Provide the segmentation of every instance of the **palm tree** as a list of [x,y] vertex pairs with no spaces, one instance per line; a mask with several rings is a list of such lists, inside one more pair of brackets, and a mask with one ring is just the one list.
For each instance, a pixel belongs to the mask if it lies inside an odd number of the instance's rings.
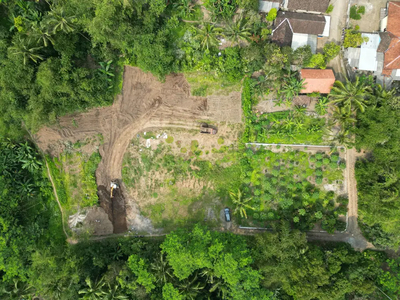
[[378,105],[382,105],[380,104],[386,103],[395,97],[396,91],[395,89],[389,90],[384,89],[381,85],[377,84],[377,85],[374,89],[372,98],[375,102]]
[[239,212],[242,218],[245,217],[247,220],[247,216],[246,209],[256,210],[254,208],[248,204],[246,204],[252,200],[252,198],[242,199],[242,193],[239,188],[237,193],[232,192],[228,192],[230,193],[230,197],[232,201],[235,205],[236,206],[234,212],[235,214]]
[[36,39],[38,44],[43,43],[44,46],[47,47],[49,42],[50,42],[53,44],[54,44],[54,40],[52,37],[52,35],[45,26],[41,23],[40,26],[37,22],[34,26],[33,24],[33,37]]
[[367,102],[367,97],[372,91],[370,87],[366,87],[362,82],[361,83],[358,76],[353,83],[346,79],[346,83],[344,85],[342,82],[338,81],[335,82],[330,94],[332,100],[331,102],[346,110],[349,114],[353,112],[358,110],[364,113]]
[[50,12],[48,14],[49,19],[48,20],[48,25],[51,26],[53,33],[57,33],[55,32],[61,31],[65,33],[70,33],[74,31],[74,27],[73,23],[76,17],[72,16],[66,16],[64,11],[63,8],[56,8],[52,7]]
[[25,282],[20,281],[17,279],[13,279],[14,284],[7,287],[4,287],[2,291],[0,291],[0,295],[2,294],[6,294],[8,295],[7,299],[13,299],[17,300],[22,299],[27,299],[32,297],[34,293],[34,287],[29,284]]
[[85,281],[87,286],[85,289],[79,290],[79,294],[83,294],[83,296],[79,299],[90,300],[96,300],[103,299],[105,294],[106,294],[103,290],[103,286],[106,284],[103,282],[103,278],[93,285],[89,277]]
[[159,257],[155,262],[151,263],[150,267],[154,272],[157,279],[157,282],[159,282],[163,285],[167,283],[172,277],[172,270],[168,263],[165,259],[163,254],[161,252],[159,256]]
[[236,21],[230,20],[229,20],[226,28],[224,33],[226,37],[230,39],[232,43],[236,43],[240,45],[240,41],[248,41],[250,40],[251,32],[251,27],[246,18],[244,18],[243,14],[241,14]]
[[195,10],[195,8],[194,10],[195,5],[193,2],[193,0],[180,0],[177,2],[173,3],[173,8],[174,12],[177,12],[177,15],[180,17],[191,17],[193,14]]
[[319,99],[315,106],[315,109],[318,114],[321,115],[321,116],[326,114],[327,113],[329,101],[328,97],[323,97]]
[[197,36],[196,37],[200,42],[202,48],[205,49],[203,48],[209,49],[210,47],[217,46],[219,41],[218,40],[217,36],[222,33],[222,29],[217,27],[210,23],[203,23],[200,27],[196,27]]
[[42,60],[44,59],[42,55],[38,54],[38,51],[42,49],[44,47],[34,47],[34,46],[31,39],[29,38],[21,38],[21,36],[19,36],[17,40],[18,41],[13,41],[13,45],[10,49],[12,55],[21,56],[23,57],[23,63],[26,64],[27,60],[30,59],[36,63],[37,63],[38,60]]
[[356,119],[351,116],[344,108],[342,108],[335,106],[332,118],[333,122],[338,123],[344,128],[348,128],[346,127],[351,124],[356,122]]
[[112,287],[109,283],[108,285],[108,289],[104,292],[104,297],[100,299],[105,300],[126,300],[130,299],[126,296],[121,294],[121,290],[119,285],[117,284],[116,284],[113,286]]
[[194,300],[200,292],[206,286],[197,281],[197,277],[198,279],[197,273],[196,273],[192,280],[186,279],[182,282],[179,284],[178,288],[184,295],[186,299]]
[[285,98],[290,100],[290,101],[301,92],[304,88],[304,79],[300,80],[297,79],[296,76],[291,76],[289,73],[289,77],[285,80],[285,82],[279,92],[280,95],[284,95]]
[[342,129],[336,136],[335,134],[333,141],[338,145],[354,146],[354,140],[352,136],[348,130],[342,128]]

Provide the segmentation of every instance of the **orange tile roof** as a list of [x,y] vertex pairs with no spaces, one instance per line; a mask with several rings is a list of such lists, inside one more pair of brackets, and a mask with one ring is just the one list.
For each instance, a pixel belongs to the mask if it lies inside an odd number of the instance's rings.
[[387,31],[390,35],[392,39],[388,48],[385,52],[384,63],[384,68],[382,74],[389,77],[393,70],[400,69],[400,2],[390,1],[388,7],[388,16]]
[[301,93],[306,93],[319,92],[323,94],[327,94],[331,92],[330,91],[335,81],[335,77],[333,71],[329,69],[328,70],[312,69],[302,69],[300,73],[301,75],[301,79],[305,79],[305,89],[302,90]]

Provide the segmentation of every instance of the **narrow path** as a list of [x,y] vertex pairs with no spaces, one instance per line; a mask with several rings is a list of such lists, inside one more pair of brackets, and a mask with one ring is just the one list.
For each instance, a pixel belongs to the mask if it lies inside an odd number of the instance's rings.
[[55,197],[59,207],[61,213],[62,221],[62,227],[65,235],[68,240],[69,238],[69,236],[66,230],[65,229],[64,215],[61,204],[60,203],[57,192],[52,176],[46,159],[45,159],[47,171],[48,176],[52,185],[53,191],[53,193]]

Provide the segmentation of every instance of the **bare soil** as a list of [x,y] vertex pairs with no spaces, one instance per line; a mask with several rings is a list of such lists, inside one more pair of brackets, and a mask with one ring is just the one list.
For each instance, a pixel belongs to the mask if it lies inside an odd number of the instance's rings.
[[[122,202],[127,203],[133,202],[137,199],[125,199],[115,198],[111,201],[120,202],[121,206],[110,205],[115,209],[111,209],[106,197],[111,180],[121,179],[122,160],[130,141],[138,132],[154,128],[181,128],[199,130],[199,120],[211,120],[217,122],[225,121],[232,123],[240,123],[242,118],[240,92],[233,92],[226,96],[195,97],[190,94],[190,86],[183,75],[179,74],[167,76],[165,82],[160,82],[152,75],[133,67],[125,67],[123,89],[121,94],[112,106],[92,109],[87,112],[61,117],[58,121],[58,126],[42,128],[36,135],[37,144],[43,151],[57,157],[65,148],[65,141],[74,143],[99,133],[103,135],[104,143],[99,149],[102,159],[96,172],[96,180],[99,187],[99,195],[102,206],[109,215],[116,227],[113,232],[122,230],[125,225],[120,219],[126,219],[126,213],[122,208]],[[124,192],[123,187],[121,197]]]

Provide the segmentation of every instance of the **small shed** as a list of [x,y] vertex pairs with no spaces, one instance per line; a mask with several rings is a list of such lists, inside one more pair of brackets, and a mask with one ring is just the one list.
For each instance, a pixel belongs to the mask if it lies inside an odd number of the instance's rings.
[[318,92],[322,94],[326,94],[330,93],[331,88],[332,88],[335,81],[335,77],[333,71],[330,69],[321,70],[323,69],[303,69],[300,71],[301,79],[304,79],[305,87],[300,93],[307,94],[315,92]]
[[279,9],[279,0],[275,1],[271,0],[269,1],[259,0],[259,12],[267,13],[273,8]]
[[363,43],[361,46],[359,62],[359,70],[370,71],[377,71],[378,62],[377,59],[377,50],[379,46],[381,39],[379,35],[379,34],[362,33],[363,38],[367,37],[368,41]]

